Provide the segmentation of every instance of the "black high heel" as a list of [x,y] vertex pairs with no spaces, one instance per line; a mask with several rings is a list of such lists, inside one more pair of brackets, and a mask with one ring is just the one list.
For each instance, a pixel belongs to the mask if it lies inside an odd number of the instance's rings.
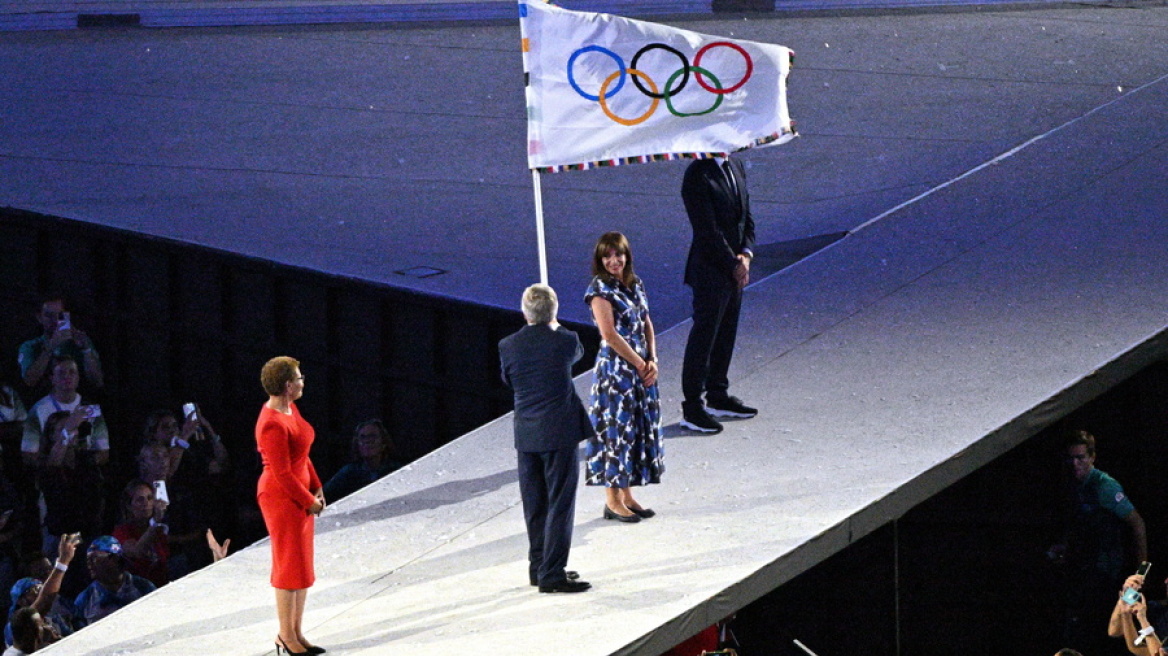
[[328,651],[324,648],[319,646],[311,645],[306,647],[306,653],[316,656],[326,653]]
[[308,656],[314,653],[310,651],[294,652],[289,649],[280,636],[277,636],[275,645],[276,647],[277,656],[279,656],[282,652],[290,656]]

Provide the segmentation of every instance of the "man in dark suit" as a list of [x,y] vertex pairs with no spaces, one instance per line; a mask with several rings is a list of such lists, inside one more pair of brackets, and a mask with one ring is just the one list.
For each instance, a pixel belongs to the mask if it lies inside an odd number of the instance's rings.
[[515,392],[514,431],[520,487],[529,542],[529,579],[543,593],[582,592],[592,587],[573,572],[566,571],[574,520],[574,507],[578,476],[577,444],[591,433],[591,424],[572,383],[571,366],[583,356],[583,348],[576,334],[560,326],[556,320],[558,301],[553,288],[536,284],[524,290],[522,309],[528,325],[499,342],[499,349],[503,382]]
[[706,433],[720,433],[723,425],[712,416],[750,418],[758,413],[728,393],[728,371],[734,349],[743,289],[748,282],[756,229],[750,210],[744,167],[736,159],[697,159],[688,166],[682,183],[682,196],[693,231],[693,235],[685,272],[685,281],[693,290],[693,323],[686,347],[682,368],[683,402],[683,427]]

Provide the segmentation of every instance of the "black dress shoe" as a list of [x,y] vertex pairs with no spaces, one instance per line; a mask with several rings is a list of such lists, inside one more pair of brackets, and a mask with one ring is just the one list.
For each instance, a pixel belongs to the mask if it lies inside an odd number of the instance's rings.
[[591,588],[591,584],[585,581],[564,579],[564,581],[549,585],[540,585],[538,589],[540,593],[576,593],[585,591]]
[[722,398],[707,398],[706,409],[709,414],[718,417],[745,418],[752,418],[758,414],[758,409],[744,405],[741,400],[733,396],[729,396]]
[[642,518],[636,513],[627,516],[618,514],[606,506],[604,508],[603,518],[607,520],[610,520],[614,519],[620,522],[629,523],[638,523]]
[[652,509],[644,508],[629,508],[632,512],[642,519],[648,519],[653,517],[657,514]]
[[[579,575],[577,571],[566,570],[565,575],[568,580],[575,580],[579,579]],[[532,587],[538,586],[538,582],[536,578],[529,578],[530,584]]]

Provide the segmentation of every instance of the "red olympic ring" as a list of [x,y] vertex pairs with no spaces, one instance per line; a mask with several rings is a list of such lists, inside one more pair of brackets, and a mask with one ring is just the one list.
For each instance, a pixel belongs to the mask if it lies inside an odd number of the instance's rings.
[[752,75],[753,69],[752,59],[745,49],[735,43],[722,41],[710,43],[701,48],[696,54],[693,61],[693,67],[697,69],[700,65],[703,55],[709,50],[717,46],[729,47],[737,51],[743,56],[746,66],[745,74],[738,83],[723,89],[714,88],[707,83],[700,72],[695,70],[695,78],[701,87],[711,93],[718,94],[728,94],[742,87]]

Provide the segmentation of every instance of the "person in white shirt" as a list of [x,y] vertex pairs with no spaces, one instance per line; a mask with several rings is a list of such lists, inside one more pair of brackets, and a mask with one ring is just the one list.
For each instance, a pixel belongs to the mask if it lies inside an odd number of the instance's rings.
[[78,446],[80,450],[93,452],[94,462],[100,466],[108,462],[110,449],[108,430],[99,406],[85,404],[77,390],[80,379],[80,374],[76,361],[67,356],[54,356],[50,376],[52,391],[30,408],[24,426],[21,448],[25,465],[35,469],[43,466],[47,450],[42,447],[43,430],[46,419],[56,412],[70,412],[70,417],[64,428],[78,433]]

